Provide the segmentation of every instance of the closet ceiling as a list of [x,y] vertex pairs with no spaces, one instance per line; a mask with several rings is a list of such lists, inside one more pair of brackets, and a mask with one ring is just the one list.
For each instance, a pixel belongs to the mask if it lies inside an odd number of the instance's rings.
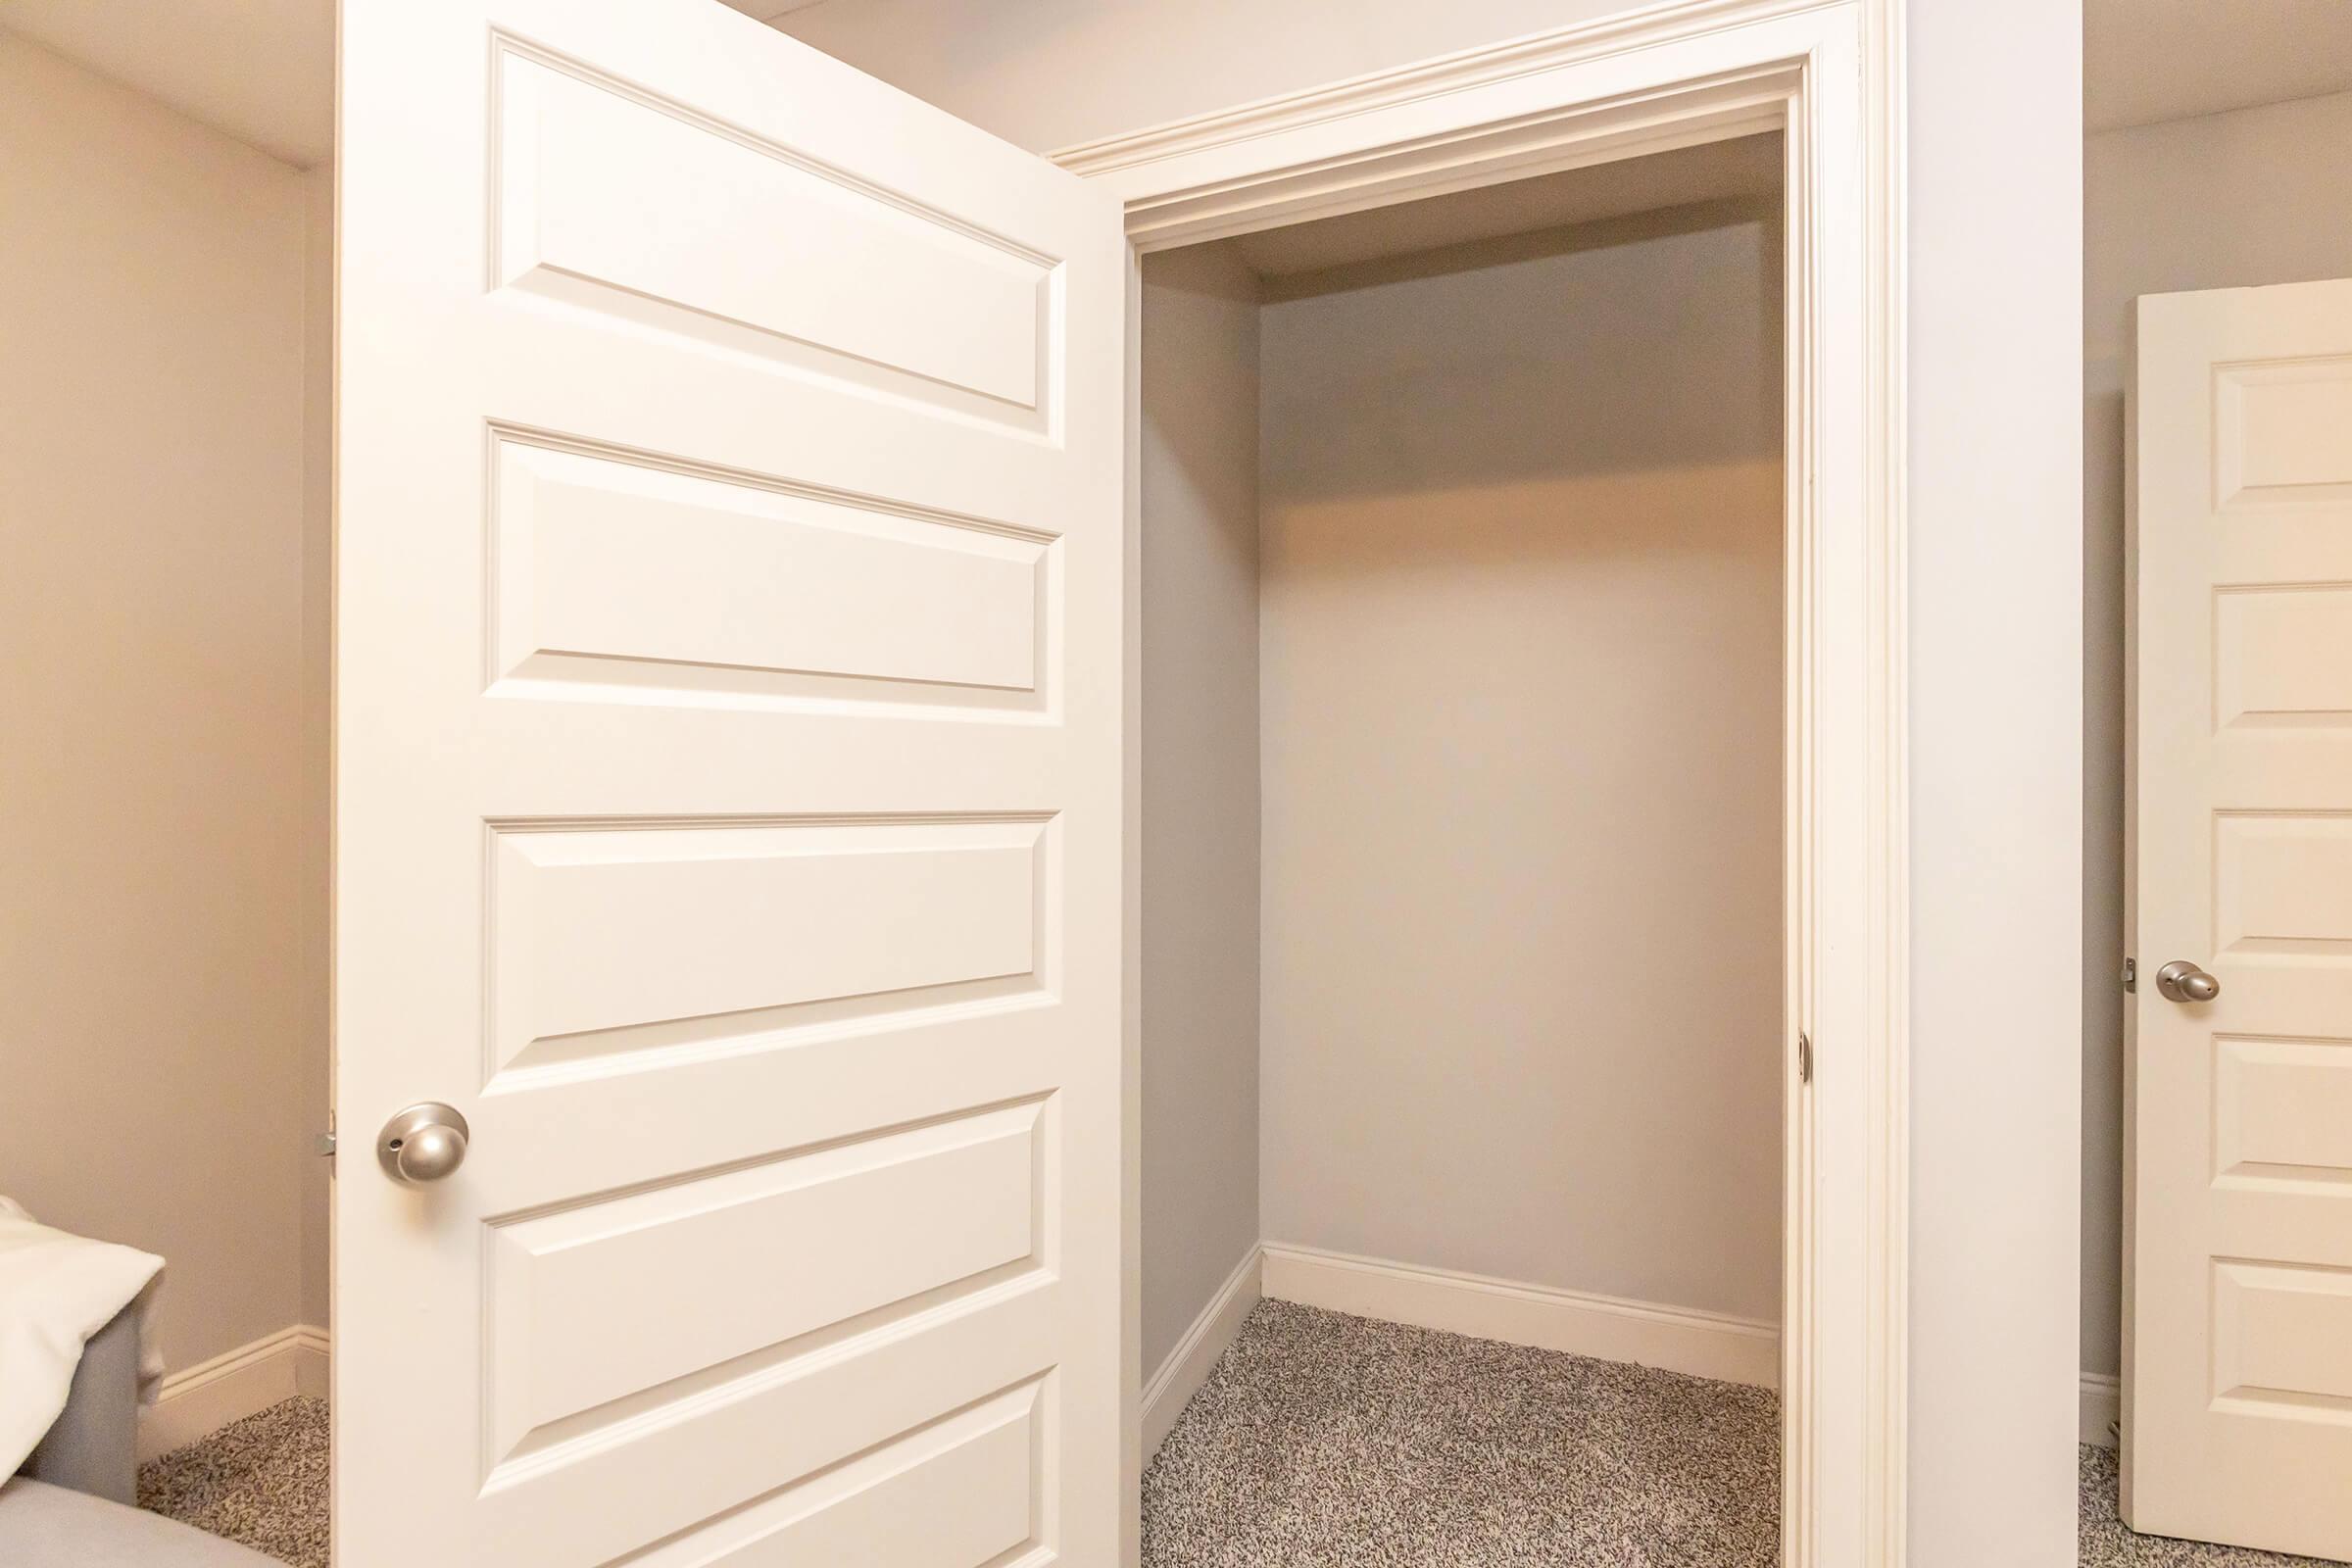
[[1782,181],[1782,138],[1775,132],[1583,168],[1242,236],[1231,242],[1245,263],[1263,277],[1283,277],[1471,241],[1521,234],[1687,205],[1775,192]]

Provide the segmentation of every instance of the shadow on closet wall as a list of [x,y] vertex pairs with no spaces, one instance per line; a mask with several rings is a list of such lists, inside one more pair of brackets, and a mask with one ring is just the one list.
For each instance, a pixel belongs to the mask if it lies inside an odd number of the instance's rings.
[[1262,1209],[1268,1239],[1775,1323],[1779,1316],[1782,892],[1782,245],[1776,198],[1671,210],[1275,281],[1261,319]]

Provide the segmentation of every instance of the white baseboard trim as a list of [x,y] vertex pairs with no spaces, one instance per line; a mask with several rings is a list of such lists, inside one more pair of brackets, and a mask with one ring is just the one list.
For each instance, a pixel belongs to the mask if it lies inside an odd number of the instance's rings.
[[192,1443],[226,1425],[298,1394],[321,1397],[327,1394],[329,1346],[326,1330],[312,1325],[296,1325],[165,1377],[155,1402],[140,1412],[137,1450],[141,1463]]
[[2114,1376],[2084,1373],[2080,1378],[2080,1444],[2112,1449],[2118,1446],[2117,1427],[2120,1423],[2120,1379]]
[[1771,1323],[1271,1243],[1264,1245],[1263,1296],[1347,1313],[1766,1388],[1778,1386],[1780,1332]]
[[1238,1335],[1244,1319],[1261,1298],[1262,1250],[1253,1245],[1147,1382],[1142,1395],[1142,1436],[1144,1460],[1148,1463],[1155,1455],[1187,1403],[1205,1382],[1216,1363]]

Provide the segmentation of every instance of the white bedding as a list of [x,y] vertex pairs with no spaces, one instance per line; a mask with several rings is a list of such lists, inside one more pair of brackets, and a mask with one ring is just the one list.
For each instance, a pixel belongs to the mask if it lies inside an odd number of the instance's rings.
[[[64,1410],[85,1342],[157,1281],[165,1260],[127,1247],[93,1241],[38,1224],[18,1203],[0,1197],[0,1480],[14,1474]],[[149,1398],[162,1370],[142,1324],[141,1369],[142,1398]]]

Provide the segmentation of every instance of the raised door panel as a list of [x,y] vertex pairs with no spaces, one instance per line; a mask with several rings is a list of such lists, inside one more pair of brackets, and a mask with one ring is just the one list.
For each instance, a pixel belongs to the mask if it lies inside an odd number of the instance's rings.
[[491,1332],[486,1367],[492,1479],[508,1461],[619,1422],[753,1369],[850,1336],[1042,1266],[1037,1211],[1045,1200],[1038,1109],[1034,1104],[967,1115],[491,1223],[484,1305]]
[[937,1568],[992,1568],[1031,1555],[1041,1543],[1048,1407],[1042,1389],[1034,1385],[999,1395],[660,1546],[634,1561],[631,1568],[806,1568],[808,1564],[902,1563]]
[[1055,258],[1006,243],[903,192],[885,189],[785,142],[505,34],[497,42],[495,280],[687,337],[1028,428],[1042,428]]
[[344,0],[338,255],[337,1107],[354,1143],[407,1102],[445,1099],[467,1115],[474,1141],[455,1178],[410,1191],[350,1160],[337,1184],[336,1559],[347,1568],[393,1568],[423,1539],[455,1566],[854,1562],[879,1568],[1003,1568],[1112,1561],[1125,1515],[1119,987],[1124,245],[1114,206],[1074,179],[719,6],[664,0]]
[[2352,427],[2352,358],[2324,355],[2224,364],[2214,367],[2216,428],[2214,437],[2216,500],[2224,510],[2266,503],[2339,502],[2352,498],[2352,457],[2348,457],[2342,432]]
[[489,679],[498,695],[795,707],[864,702],[910,713],[1045,712],[1054,538],[1048,533],[827,491],[778,478],[696,468],[675,459],[552,443],[502,431],[495,436]]
[[643,1069],[691,1055],[776,1046],[795,1032],[904,1018],[929,1008],[1041,993],[1048,936],[1043,913],[1054,868],[1047,851],[1051,820],[729,822],[508,826],[492,831],[488,972],[490,1081],[509,1084],[537,1068],[599,1061]]
[[2337,1558],[2352,1553],[2352,1143],[2340,1132],[2352,1101],[2352,282],[2156,297],[2139,301],[2134,485],[2133,946],[2142,977],[2179,958],[2210,969],[2221,993],[2204,1004],[2168,999],[2145,977],[2132,1000],[2123,1512],[2142,1532]]

